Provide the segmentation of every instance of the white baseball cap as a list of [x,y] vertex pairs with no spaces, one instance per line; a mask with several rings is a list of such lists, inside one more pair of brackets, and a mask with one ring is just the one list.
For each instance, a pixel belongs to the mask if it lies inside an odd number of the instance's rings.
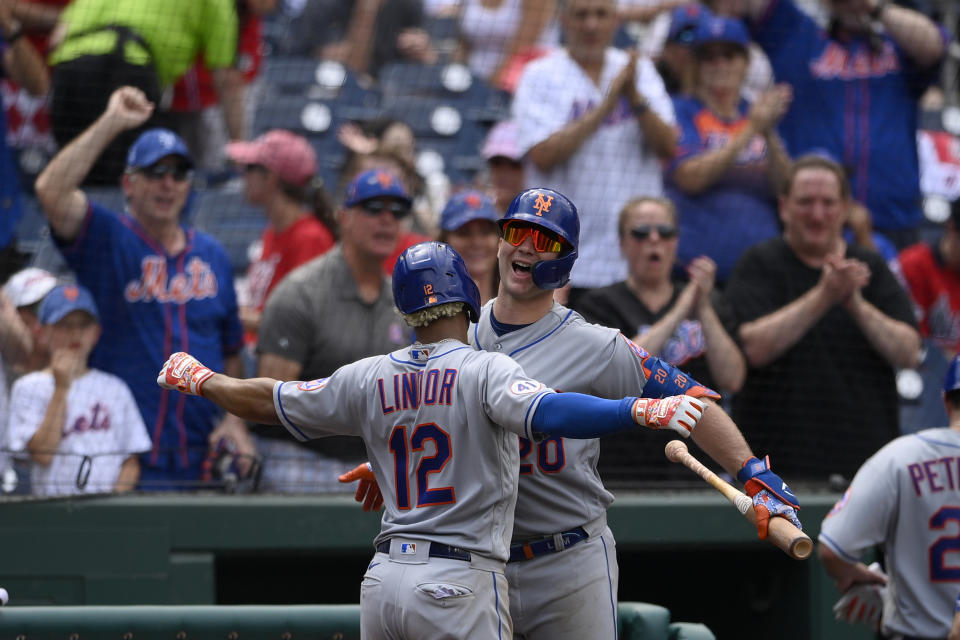
[[31,267],[22,270],[13,275],[3,286],[3,292],[11,301],[15,307],[29,306],[41,301],[57,284],[57,278],[48,271],[35,267]]

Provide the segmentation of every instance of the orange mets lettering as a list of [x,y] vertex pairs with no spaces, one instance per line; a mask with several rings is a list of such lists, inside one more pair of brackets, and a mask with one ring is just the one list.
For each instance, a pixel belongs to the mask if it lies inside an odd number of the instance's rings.
[[181,273],[168,274],[166,258],[158,256],[145,256],[141,262],[141,273],[138,280],[130,280],[124,290],[124,297],[129,302],[172,302],[180,304],[190,301],[216,297],[218,290],[217,278],[210,265],[198,257],[191,257]]
[[540,216],[549,211],[552,205],[553,196],[551,195],[545,196],[539,192],[533,205],[536,210],[537,215]]

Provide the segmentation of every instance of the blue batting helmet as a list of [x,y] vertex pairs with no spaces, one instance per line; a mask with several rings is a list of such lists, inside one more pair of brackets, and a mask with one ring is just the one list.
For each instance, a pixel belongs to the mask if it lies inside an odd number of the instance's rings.
[[958,354],[950,362],[945,378],[942,390],[944,394],[957,390],[960,390],[960,354]]
[[533,281],[540,289],[555,289],[564,286],[569,280],[571,269],[578,256],[579,232],[580,227],[578,212],[574,204],[565,196],[556,191],[545,188],[534,188],[523,191],[513,199],[505,214],[498,222],[502,233],[503,225],[511,220],[518,220],[541,226],[557,234],[570,245],[571,250],[552,260],[541,261],[534,265],[532,272]]
[[394,267],[392,285],[395,304],[402,313],[408,315],[431,307],[453,302],[464,302],[468,306],[468,318],[475,323],[479,319],[480,299],[479,289],[469,273],[461,256],[449,245],[436,241],[428,241],[409,246],[398,258]]

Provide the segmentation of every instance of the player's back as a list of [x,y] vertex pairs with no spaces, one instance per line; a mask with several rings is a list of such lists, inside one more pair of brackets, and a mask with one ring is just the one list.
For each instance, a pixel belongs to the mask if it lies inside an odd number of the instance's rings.
[[306,437],[347,433],[363,437],[384,497],[386,511],[377,543],[395,535],[450,544],[499,560],[506,560],[516,498],[519,457],[517,434],[527,435],[537,401],[550,390],[527,379],[517,363],[502,355],[475,351],[459,341],[450,340],[430,345],[417,345],[342,367],[328,379],[300,385],[308,387],[295,392],[286,382],[278,393],[285,423],[295,435]]
[[885,569],[896,587],[890,591],[897,606],[885,610],[884,629],[906,635],[924,637],[944,637],[949,630],[960,581],[958,531],[960,527],[960,431],[942,428],[922,431],[895,439],[882,448],[861,467],[847,492],[824,521],[821,533],[833,550],[857,552],[885,540]]

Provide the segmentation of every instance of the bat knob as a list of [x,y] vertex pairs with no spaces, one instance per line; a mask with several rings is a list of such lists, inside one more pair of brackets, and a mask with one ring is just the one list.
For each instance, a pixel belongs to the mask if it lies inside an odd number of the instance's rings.
[[682,456],[688,452],[687,446],[682,441],[676,440],[671,440],[665,447],[665,456],[672,462],[680,462]]

